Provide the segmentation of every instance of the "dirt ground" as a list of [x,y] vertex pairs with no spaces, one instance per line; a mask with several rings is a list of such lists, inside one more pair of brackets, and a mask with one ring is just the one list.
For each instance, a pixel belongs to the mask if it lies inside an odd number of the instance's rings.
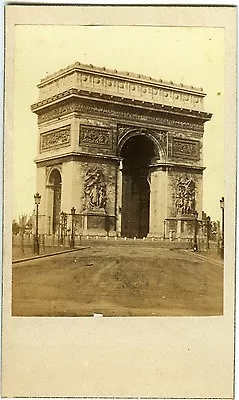
[[12,285],[13,292],[12,301],[12,315],[17,316],[93,316],[96,312],[108,316],[196,316],[223,315],[223,263],[217,259],[213,252],[207,255],[173,247],[163,246],[159,243],[109,242],[87,242],[88,248],[65,254],[13,264]]

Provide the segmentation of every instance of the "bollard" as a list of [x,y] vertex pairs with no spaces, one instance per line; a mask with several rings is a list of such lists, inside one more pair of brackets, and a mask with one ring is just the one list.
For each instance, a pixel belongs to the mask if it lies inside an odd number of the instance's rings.
[[136,237],[134,237],[134,242],[136,239]]
[[127,240],[127,237],[125,235],[124,240]]
[[115,236],[115,240],[117,240],[117,236]]

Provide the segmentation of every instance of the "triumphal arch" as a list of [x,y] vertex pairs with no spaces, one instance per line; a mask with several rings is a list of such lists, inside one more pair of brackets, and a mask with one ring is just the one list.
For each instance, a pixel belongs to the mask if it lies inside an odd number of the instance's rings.
[[76,209],[75,220],[77,233],[92,235],[117,235],[129,237],[166,237],[173,231],[177,237],[192,236],[196,210],[201,215],[202,211],[203,175],[203,144],[204,122],[211,120],[211,114],[203,111],[203,102],[205,95],[202,89],[154,79],[146,76],[80,64],[78,62],[70,66],[42,79],[39,84],[39,101],[32,105],[32,111],[38,115],[38,154],[36,159],[37,171],[37,189],[41,195],[40,214],[44,216],[44,232],[56,233],[59,228],[61,212],[70,215],[72,206]]

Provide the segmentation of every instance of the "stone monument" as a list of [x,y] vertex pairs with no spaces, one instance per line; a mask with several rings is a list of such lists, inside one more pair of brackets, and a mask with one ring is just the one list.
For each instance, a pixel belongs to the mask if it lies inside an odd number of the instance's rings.
[[194,229],[195,211],[202,215],[203,173],[204,168],[202,159],[204,123],[210,120],[212,115],[203,110],[203,101],[205,94],[202,89],[164,81],[141,75],[76,63],[42,79],[38,86],[39,90],[39,101],[32,105],[32,110],[38,117],[39,146],[36,160],[37,172],[37,189],[42,197],[40,211],[45,217],[45,232],[56,233],[59,229],[61,212],[70,214],[72,206],[76,208],[75,220],[77,233],[85,235],[115,235],[131,237],[168,237],[173,234],[177,237],[192,237]]

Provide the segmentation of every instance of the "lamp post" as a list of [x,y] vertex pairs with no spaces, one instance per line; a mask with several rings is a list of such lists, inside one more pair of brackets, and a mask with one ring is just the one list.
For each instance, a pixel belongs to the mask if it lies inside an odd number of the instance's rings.
[[220,200],[220,207],[222,211],[222,232],[221,241],[220,254],[222,259],[224,259],[224,198],[223,196]]
[[195,216],[194,227],[194,242],[193,249],[194,251],[198,251],[197,235],[198,225],[197,223],[198,213],[199,212],[195,211],[194,216]]
[[40,252],[39,239],[38,227],[39,223],[39,205],[41,200],[41,196],[38,192],[34,195],[34,199],[36,207],[36,229],[34,241],[34,253],[38,255],[39,255]]
[[73,206],[71,209],[72,223],[71,241],[71,246],[69,246],[73,249],[75,246],[75,239],[74,224],[75,214],[76,210]]
[[65,238],[67,235],[67,213],[64,213],[64,240],[65,242]]

